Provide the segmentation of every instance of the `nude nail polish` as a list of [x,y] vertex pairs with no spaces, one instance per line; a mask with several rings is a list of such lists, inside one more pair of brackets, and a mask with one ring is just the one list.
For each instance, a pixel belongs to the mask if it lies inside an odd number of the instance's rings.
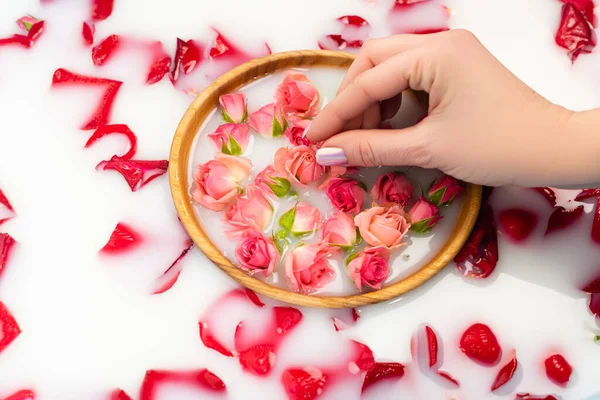
[[322,148],[317,150],[316,155],[316,159],[319,164],[323,166],[332,166],[343,165],[347,164],[347,159],[343,149],[334,147],[328,148]]

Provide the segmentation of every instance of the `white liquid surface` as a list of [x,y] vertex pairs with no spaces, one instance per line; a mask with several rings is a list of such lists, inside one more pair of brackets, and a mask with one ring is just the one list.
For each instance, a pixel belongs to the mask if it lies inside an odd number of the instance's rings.
[[[0,398],[22,388],[32,388],[42,400],[104,399],[118,386],[136,398],[146,369],[210,369],[227,383],[229,399],[283,399],[284,393],[279,382],[280,371],[290,365],[321,365],[344,352],[342,337],[351,337],[369,344],[378,359],[410,363],[409,339],[419,325],[426,322],[436,328],[444,342],[444,368],[462,382],[459,391],[436,383],[414,368],[399,382],[382,386],[364,398],[457,399],[514,399],[514,395],[503,392],[492,395],[488,391],[497,369],[479,367],[462,354],[456,345],[462,331],[476,320],[490,324],[506,351],[516,347],[520,365],[516,391],[561,394],[564,399],[587,399],[599,393],[600,349],[591,339],[600,329],[587,308],[587,297],[575,288],[598,273],[599,248],[590,243],[591,208],[575,226],[544,239],[543,233],[550,210],[545,200],[533,192],[512,188],[497,189],[492,201],[496,211],[517,205],[537,212],[541,223],[528,242],[517,246],[500,237],[500,259],[495,274],[486,281],[463,281],[451,265],[427,284],[396,301],[361,310],[359,323],[348,331],[334,332],[331,322],[333,311],[303,310],[305,318],[284,344],[272,376],[265,380],[243,373],[235,359],[228,359],[204,347],[198,337],[198,320],[213,300],[236,285],[194,248],[182,262],[184,269],[172,290],[156,297],[149,294],[155,280],[182,251],[185,239],[172,206],[166,176],[158,179],[134,194],[117,173],[94,171],[95,164],[125,149],[124,139],[108,137],[89,149],[82,149],[90,133],[77,130],[95,107],[97,92],[79,89],[49,90],[52,74],[59,66],[81,73],[124,80],[110,122],[127,124],[139,136],[138,159],[167,159],[173,131],[193,98],[173,89],[168,79],[149,87],[143,85],[147,64],[135,55],[120,56],[101,68],[94,67],[80,37],[81,22],[89,17],[87,2],[60,0],[43,8],[37,0],[3,2],[0,8],[0,36],[17,33],[14,21],[27,12],[47,20],[46,31],[32,49],[1,48],[0,58],[0,186],[18,214],[0,228],[19,240],[0,283],[0,300],[8,306],[24,332],[0,356]],[[234,0],[207,1],[171,0],[168,7],[159,1],[117,0],[112,18],[97,25],[96,38],[115,33],[162,40],[171,55],[175,50],[175,37],[209,40],[211,26],[216,26],[242,47],[257,48],[267,39],[274,52],[316,47],[317,39],[338,29],[335,17],[356,13],[371,22],[374,37],[388,35],[387,9],[391,1],[334,0],[297,2],[257,0],[246,2]],[[552,39],[560,17],[561,1],[533,0],[476,1],[454,0],[447,2],[452,11],[451,28],[469,28],[517,76],[552,101],[577,111],[600,106],[600,51],[581,56],[574,65]],[[97,254],[119,220],[138,228],[148,241],[126,257],[99,258]],[[540,363],[552,351],[561,351],[576,369],[571,384],[564,390],[546,379]],[[353,383],[325,393],[320,399],[359,399],[360,383]],[[173,388],[160,399],[188,399],[187,388]],[[207,83],[198,76],[198,88]]]

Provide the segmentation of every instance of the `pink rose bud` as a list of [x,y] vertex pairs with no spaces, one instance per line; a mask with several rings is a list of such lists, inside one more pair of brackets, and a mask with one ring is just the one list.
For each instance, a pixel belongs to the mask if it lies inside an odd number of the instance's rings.
[[266,278],[270,275],[274,269],[279,259],[279,253],[276,247],[272,241],[264,236],[260,232],[253,230],[248,230],[243,235],[243,239],[236,248],[235,255],[240,268],[248,272],[252,275],[256,273],[262,273]]
[[344,212],[355,214],[359,213],[364,203],[366,191],[366,186],[360,182],[356,180],[348,178],[334,178],[330,180],[326,190],[326,194],[335,208]]
[[263,232],[271,223],[274,211],[272,206],[262,192],[252,185],[249,185],[245,194],[237,197],[236,203],[230,205],[226,210],[224,221],[232,228],[226,232],[229,237],[236,238],[242,235],[245,231],[252,230]]
[[285,148],[278,149],[274,157],[274,164],[275,168],[279,173],[284,174],[291,178],[295,182],[304,185],[319,180],[322,176],[324,172],[324,168],[316,161],[315,149],[307,146],[299,146],[291,149]]
[[230,203],[234,200],[238,192],[240,182],[248,178],[252,165],[250,160],[243,158],[217,153],[214,160],[198,165],[194,174],[194,187],[192,191],[192,199],[203,207],[207,208],[214,211],[221,211]]
[[326,259],[336,251],[326,243],[302,245],[297,247],[288,253],[285,259],[285,273],[289,282],[290,288],[295,291],[299,291],[306,294],[313,292],[322,287],[332,279],[334,275],[334,271]]
[[359,229],[360,234],[365,241],[372,246],[377,247],[383,245],[391,249],[403,246],[402,239],[408,231],[411,225],[407,222],[405,214],[399,205],[394,205],[390,207],[373,207],[362,212],[355,217],[355,224]]
[[285,197],[289,194],[291,187],[289,180],[275,170],[273,166],[269,165],[255,177],[255,185],[266,193],[272,193],[279,198]]
[[284,80],[278,87],[275,94],[277,104],[281,106],[283,110],[286,114],[292,114],[304,118],[309,118],[314,116],[318,113],[320,98],[318,90],[313,86],[304,74],[296,71],[289,70],[284,73]]
[[408,212],[411,220],[411,230],[417,233],[427,233],[440,221],[442,217],[437,206],[427,201],[424,197],[420,197]]
[[428,190],[428,197],[430,202],[438,206],[442,206],[451,204],[455,197],[463,193],[464,188],[458,180],[448,175],[444,175],[443,177],[435,181]]
[[360,236],[359,236],[353,219],[345,213],[339,211],[324,222],[322,233],[323,240],[331,245],[340,247],[344,249],[348,249],[356,245],[360,240]]
[[413,190],[413,185],[402,173],[396,172],[389,172],[391,173],[380,175],[371,191],[372,199],[379,204],[389,203],[391,202],[396,203],[403,207],[407,206],[412,196]]
[[25,15],[16,21],[19,28],[23,30],[24,32],[28,33],[33,25],[39,21],[38,19],[30,15]]
[[310,123],[310,120],[299,120],[290,125],[284,133],[284,134],[289,140],[292,145],[296,146],[300,146],[302,145],[307,146],[311,146],[312,142],[308,139],[304,137],[305,130]]
[[220,125],[215,132],[208,135],[209,138],[213,140],[220,149],[222,153],[238,156],[242,154],[246,149],[248,145],[250,132],[250,127],[246,124],[235,124],[232,123],[228,124]]
[[219,102],[222,108],[222,116],[223,120],[230,123],[239,124],[246,121],[248,116],[246,100],[246,95],[242,93],[231,93],[219,97]]
[[350,256],[347,260],[348,273],[354,282],[358,290],[362,290],[363,284],[374,289],[381,289],[382,284],[388,277],[390,273],[389,261],[390,253],[388,249],[384,246],[369,248],[363,251]]
[[322,222],[321,212],[316,208],[305,202],[298,202],[294,207],[289,210],[280,217],[279,224],[285,229],[290,232],[295,236],[299,237],[313,232],[321,228]]
[[281,136],[287,128],[287,122],[282,113],[281,108],[273,104],[268,104],[263,107],[249,116],[249,123],[252,128],[262,136],[269,139],[272,138],[277,138]]

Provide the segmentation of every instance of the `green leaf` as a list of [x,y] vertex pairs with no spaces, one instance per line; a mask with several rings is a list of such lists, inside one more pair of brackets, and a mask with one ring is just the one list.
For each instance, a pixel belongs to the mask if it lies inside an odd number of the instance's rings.
[[430,202],[434,204],[435,205],[439,206],[442,204],[440,204],[444,194],[445,194],[445,188],[441,188],[431,194],[429,198]]
[[361,243],[362,241],[362,235],[361,237],[359,228],[356,228],[356,241],[355,245],[357,245]]
[[299,197],[298,193],[295,191],[291,191],[290,194],[291,197]]
[[291,231],[294,223],[296,210],[296,205],[293,205],[295,206],[281,216],[278,224],[288,231]]
[[291,187],[290,183],[287,179],[283,178],[275,177],[268,177],[274,183],[272,184],[267,183],[273,192],[277,197],[281,198],[285,197],[288,193]]
[[276,234],[275,232],[275,236],[274,236],[276,240],[286,240],[288,232],[285,230],[279,230]]
[[410,229],[415,232],[418,233],[427,233],[436,225],[428,226],[428,224],[433,218],[433,216],[424,220],[423,220],[411,225]]
[[284,123],[283,127],[275,115],[273,119],[273,124],[272,133],[274,138],[278,138],[279,137],[284,133],[285,129],[285,125],[287,125],[287,121],[283,118]]
[[234,122],[230,116],[227,113],[223,107],[221,114],[223,120],[230,123],[234,123]]
[[242,122],[246,122],[248,117],[248,114],[247,103],[244,111],[244,114],[242,120]]
[[600,342],[600,335],[595,335],[594,340],[594,342]]
[[229,148],[230,152],[229,154],[236,156],[237,156],[241,155],[243,151],[240,145],[235,138],[232,137],[232,135],[228,135],[229,137]]
[[227,146],[224,140],[222,142],[221,152],[228,155],[231,155],[230,149]]
[[358,251],[353,253],[352,253],[347,257],[345,261],[346,265],[350,265],[348,264],[360,255],[360,252]]

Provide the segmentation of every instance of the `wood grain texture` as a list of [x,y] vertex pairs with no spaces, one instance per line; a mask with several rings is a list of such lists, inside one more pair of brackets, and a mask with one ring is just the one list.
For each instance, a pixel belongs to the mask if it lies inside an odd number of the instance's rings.
[[280,301],[302,306],[332,308],[348,308],[377,303],[397,297],[423,284],[446,266],[455,256],[465,243],[475,223],[481,203],[482,190],[480,186],[468,184],[464,196],[458,220],[448,240],[439,252],[422,268],[400,281],[376,291],[347,296],[304,295],[273,286],[248,275],[234,265],[213,245],[197,217],[192,204],[188,179],[190,156],[194,140],[205,120],[218,105],[219,96],[234,91],[258,78],[274,72],[294,67],[317,67],[348,68],[354,59],[354,55],[342,52],[321,50],[307,50],[274,54],[250,61],[226,73],[215,81],[195,99],[184,115],[175,133],[170,154],[169,175],[171,191],[175,206],[181,221],[194,242],[206,255],[211,261],[237,282],[259,293]]

